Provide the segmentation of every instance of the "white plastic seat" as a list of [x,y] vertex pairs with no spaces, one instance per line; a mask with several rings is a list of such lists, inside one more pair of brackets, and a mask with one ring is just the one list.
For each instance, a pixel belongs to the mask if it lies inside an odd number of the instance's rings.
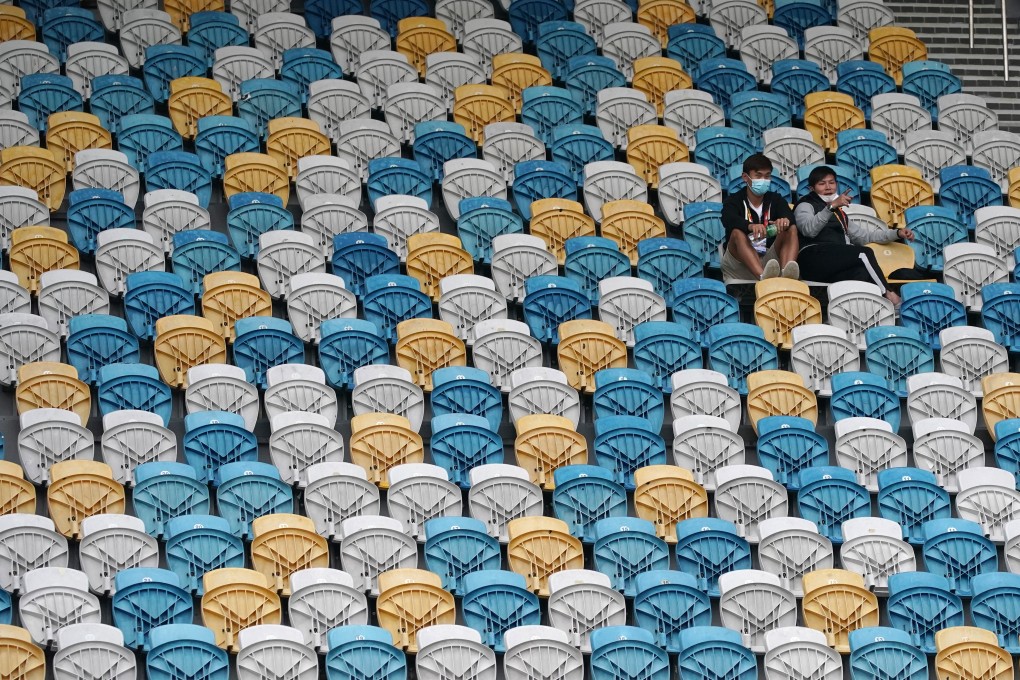
[[1012,262],[1013,252],[1020,244],[1020,208],[1004,206],[985,206],[974,211],[976,226],[974,235],[976,243],[990,245],[995,249],[996,254],[1004,263]]
[[142,218],[142,228],[151,235],[157,244],[162,244],[163,252],[170,254],[173,250],[173,235],[178,232],[196,229],[210,229],[211,219],[208,211],[199,205],[198,197],[193,193],[172,189],[160,189],[144,193],[143,199],[144,207]]
[[73,317],[88,314],[110,314],[109,294],[99,286],[95,276],[79,270],[54,270],[45,272],[40,277],[39,304],[40,314],[58,333],[63,339],[67,337],[69,320]]
[[812,324],[792,328],[793,345],[791,349],[791,368],[805,380],[805,386],[823,396],[831,396],[831,378],[835,373],[860,371],[860,354],[857,345],[850,340],[846,331],[838,327],[824,324]]
[[836,421],[835,426],[836,439],[835,446],[835,454],[838,465],[855,472],[859,483],[873,493],[878,491],[877,472],[891,468],[904,467],[908,466],[907,448],[903,439],[893,432],[889,423],[875,418],[852,417]]
[[[476,331],[477,324],[493,319],[507,319],[506,299],[497,293],[495,284],[491,279],[471,274],[460,274],[448,276],[440,280],[439,317],[452,325],[457,336],[471,345],[479,335]],[[492,373],[477,364],[479,348],[475,347],[475,366]],[[538,356],[541,361],[541,349],[539,345]],[[510,355],[502,355],[508,359]]]
[[261,234],[259,240],[259,252],[257,258],[258,273],[264,289],[274,298],[280,299],[288,295],[292,279],[300,274],[315,273],[325,273],[326,265],[324,255],[312,235],[291,230],[277,230]]
[[22,146],[39,146],[39,131],[29,123],[27,115],[19,111],[5,110],[0,112],[0,149]]
[[939,129],[953,134],[956,141],[962,145],[969,155],[973,149],[972,136],[976,133],[988,130],[995,130],[999,127],[997,113],[989,108],[985,99],[976,95],[962,92],[940,96],[937,101],[939,116]]
[[455,88],[468,84],[486,84],[486,75],[482,67],[474,56],[465,54],[450,52],[441,52],[427,55],[425,82],[439,89],[443,101],[448,111],[452,110]]
[[297,412],[288,412],[273,416],[270,421],[272,432],[269,441],[269,451],[272,462],[278,469],[284,482],[294,485],[302,478],[304,471],[313,464],[329,462],[342,462],[344,455],[344,442],[339,432],[335,430],[326,416],[315,413]]
[[362,93],[369,101],[373,108],[381,108],[386,100],[389,86],[398,83],[413,83],[418,81],[418,72],[408,61],[407,57],[401,53],[386,49],[361,51],[359,63],[354,72],[357,83]]
[[633,16],[633,12],[626,2],[619,0],[580,0],[574,4],[574,21],[581,24],[587,33],[594,38],[598,47],[602,47],[604,27],[614,23],[630,21]]
[[417,545],[414,539],[405,532],[404,525],[396,518],[374,515],[360,515],[341,521],[341,532],[340,555],[344,570],[353,576],[355,590],[367,592],[374,596],[378,595],[378,575],[382,572],[400,568],[417,568]]
[[862,575],[868,588],[881,595],[888,594],[888,576],[901,572],[913,572],[916,568],[914,549],[904,541],[901,526],[893,520],[876,517],[864,517],[845,520],[841,526],[844,541],[840,548],[841,567]]
[[25,40],[10,40],[0,43],[0,102],[9,103],[20,94],[21,78],[26,75],[40,73],[60,73],[60,64],[56,56],[51,54],[45,43]]
[[323,320],[336,318],[356,318],[357,301],[353,293],[346,289],[342,278],[332,274],[320,273],[306,273],[294,276],[290,282],[290,289],[286,294],[287,314],[296,334],[305,342],[314,343],[319,340],[319,330]]
[[858,349],[865,349],[864,335],[866,330],[875,326],[895,324],[895,311],[892,303],[884,297],[877,285],[868,282],[843,281],[830,284],[828,289],[829,303],[827,308],[828,322],[832,325],[845,331],[849,340],[857,345]]
[[366,119],[357,119],[341,122],[338,127],[338,136],[336,140],[337,156],[346,161],[363,183],[367,177],[368,162],[376,158],[400,156],[400,142],[393,136],[386,122]]
[[158,9],[158,4],[157,0],[142,0],[139,2],[131,2],[128,0],[102,0],[97,3],[99,12],[102,22],[107,30],[111,32],[118,32],[123,24],[123,17],[124,13],[132,9]]
[[674,373],[671,377],[672,389],[670,399],[671,414],[674,419],[689,415],[703,415],[719,417],[726,420],[731,430],[737,432],[742,418],[742,409],[740,397],[736,390],[730,387],[726,376],[716,371],[704,369],[689,369]]
[[409,371],[398,366],[382,365],[370,365],[357,368],[354,372],[355,387],[352,392],[352,405],[355,415],[366,413],[389,413],[403,416],[409,420],[412,430],[419,432],[425,415],[425,404],[423,391],[413,380]]
[[854,33],[852,29],[841,26],[811,26],[804,31],[804,58],[818,63],[822,71],[834,86],[838,78],[837,69],[838,65],[848,61],[864,59],[865,44]]
[[234,0],[230,4],[230,10],[239,20],[241,26],[247,29],[249,34],[254,33],[257,27],[259,18],[269,13],[278,12],[286,13],[289,9],[289,4],[284,0]]
[[759,528],[761,537],[758,548],[759,559],[762,569],[779,576],[783,586],[799,598],[803,597],[802,577],[805,573],[819,569],[828,569],[833,567],[833,547],[831,541],[820,534],[815,523],[806,519],[789,517],[783,518],[778,517],[761,521]]
[[18,380],[18,369],[24,364],[39,361],[60,361],[60,337],[52,325],[42,317],[32,314],[10,313],[0,315],[0,385],[7,386],[15,385]]
[[355,71],[360,61],[360,55],[371,50],[389,50],[391,39],[388,33],[382,29],[379,21],[372,17],[353,15],[344,15],[332,18],[330,44],[334,59],[344,73]]
[[994,334],[985,328],[965,326],[947,328],[940,332],[940,368],[944,373],[959,378],[963,383],[963,388],[970,391],[976,398],[982,393],[981,382],[982,378],[993,373],[1008,372],[1010,366],[1007,349],[995,342]]
[[1005,540],[1004,525],[1013,520],[1020,518],[1020,492],[1016,489],[1014,475],[1010,472],[999,468],[985,467],[973,467],[961,471],[957,474],[960,490],[955,499],[957,515],[961,518],[979,523],[987,537],[997,544],[1002,544]]
[[406,143],[413,142],[415,125],[421,122],[446,120],[448,108],[440,90],[432,84],[413,82],[396,83],[387,88],[386,99],[383,107],[386,121],[395,137]]
[[43,485],[48,482],[49,468],[55,463],[68,460],[93,460],[95,456],[95,443],[93,433],[82,425],[81,418],[71,411],[53,408],[36,408],[21,414],[17,443],[19,456],[27,478],[36,484]]
[[1008,173],[1011,168],[1020,165],[1020,135],[1012,132],[988,130],[976,132],[971,136],[972,146],[972,161],[973,165],[987,169],[991,175],[993,180],[999,182],[1004,193],[1008,193],[1009,185]]
[[626,604],[622,593],[612,588],[610,577],[600,572],[582,569],[570,569],[549,574],[549,621],[554,627],[568,632],[571,644],[580,648],[583,653],[591,653],[590,634],[592,630],[609,626],[625,625],[627,620]]
[[445,22],[458,41],[462,41],[465,33],[465,22],[476,19],[494,18],[494,10],[492,4],[486,0],[437,0],[435,7],[435,17]]
[[474,327],[472,343],[474,365],[490,374],[492,383],[504,393],[511,392],[511,376],[520,369],[541,367],[543,354],[540,341],[530,335],[527,325],[522,322],[500,318],[495,318],[478,322]]
[[654,124],[659,120],[656,108],[648,99],[645,93],[635,89],[624,87],[611,87],[597,91],[596,120],[598,126],[607,140],[613,143],[615,148],[625,150],[628,143],[627,132],[632,127],[648,124]]
[[521,467],[505,464],[484,464],[472,468],[469,473],[471,486],[468,493],[468,503],[471,517],[485,523],[489,535],[495,537],[503,544],[508,543],[507,525],[511,520],[528,516],[542,516],[543,512],[542,492],[530,479],[528,472]]
[[325,568],[309,568],[293,572],[290,577],[290,597],[288,603],[288,611],[290,624],[302,633],[305,644],[323,653],[328,649],[326,638],[328,631],[340,625],[366,625],[368,621],[368,604],[364,593],[354,589],[354,581],[350,574],[337,569]]
[[465,23],[464,36],[460,41],[462,50],[466,55],[474,57],[485,73],[486,79],[492,76],[492,57],[496,55],[523,51],[523,43],[521,37],[514,32],[509,22],[497,19],[483,18],[469,20]]
[[240,415],[244,419],[246,429],[253,430],[258,419],[259,411],[258,389],[246,380],[246,375],[244,370],[236,366],[225,364],[207,364],[194,367],[188,370],[187,378],[188,386],[185,393],[185,403],[188,414],[206,411],[224,411]]
[[139,465],[150,462],[175,462],[177,457],[177,437],[173,431],[164,426],[162,417],[149,411],[133,410],[119,410],[103,415],[103,431],[100,442],[102,458],[111,468],[116,481],[126,486],[134,485],[134,469]]
[[745,463],[745,443],[742,437],[733,429],[728,421],[718,416],[700,415],[684,415],[673,419],[673,458],[676,465],[690,471],[694,476],[695,481],[709,491],[716,491],[716,471],[728,465],[741,465]]
[[532,160],[544,160],[546,156],[546,148],[544,142],[538,138],[531,126],[521,123],[510,122],[506,123],[492,123],[483,128],[484,139],[481,149],[483,159],[491,163],[504,177],[508,183],[514,180],[514,168],[517,163]]
[[124,636],[120,628],[93,622],[71,624],[56,631],[56,652],[53,658],[53,680],[83,680],[102,677],[111,680],[135,680],[137,676],[137,662],[134,652],[124,647]]
[[493,252],[491,266],[491,275],[500,294],[511,300],[520,301],[524,299],[524,283],[530,276],[555,275],[558,267],[555,255],[549,251],[546,243],[542,238],[528,234],[506,234],[497,236],[492,241]]
[[157,540],[145,532],[144,523],[141,519],[128,515],[100,514],[85,518],[82,522],[82,537],[79,549],[82,569],[88,577],[91,590],[100,595],[108,595],[114,591],[114,575],[125,569],[140,567],[159,568],[159,546]]
[[[70,77],[76,90],[82,93],[84,99],[88,100],[91,95],[91,82],[94,77],[105,75],[129,75],[129,66],[127,60],[120,54],[115,45],[98,42],[77,42],[67,46],[65,65],[65,74]],[[157,8],[153,2],[153,9]]]
[[60,629],[75,623],[101,623],[100,603],[97,597],[89,591],[88,577],[84,572],[68,568],[51,566],[34,569],[22,575],[21,599],[18,604],[22,627],[28,630],[33,640],[44,648],[53,643]]
[[16,186],[5,186],[0,188],[0,249],[6,251],[10,245],[10,232],[22,226],[50,226],[50,215],[48,207],[39,201],[37,192],[31,188]]
[[301,483],[304,489],[304,511],[313,521],[319,534],[331,541],[339,541],[342,535],[340,526],[344,520],[361,515],[377,515],[380,511],[380,497],[378,487],[367,480],[367,472],[356,464],[340,462],[327,462],[312,465],[305,469]]
[[438,216],[430,210],[427,202],[420,197],[404,195],[387,195],[378,198],[375,205],[372,231],[385,237],[391,250],[397,253],[404,262],[407,258],[407,239],[416,234],[432,233],[440,231],[440,221]]
[[842,660],[838,652],[830,647],[823,632],[810,628],[794,626],[795,622],[787,627],[771,630],[765,633],[763,638],[765,654],[764,662],[766,680],[797,680],[803,677],[803,669],[810,668],[813,680],[843,680]]
[[343,121],[370,117],[371,104],[369,99],[360,89],[357,83],[338,79],[322,79],[309,84],[307,105],[308,117],[319,125],[322,130],[331,140],[336,141],[338,137],[339,124]]
[[719,604],[721,621],[724,626],[740,632],[745,646],[758,655],[765,651],[765,633],[778,628],[797,625],[797,601],[793,593],[783,586],[779,576],[765,571],[745,569],[724,573],[719,576],[720,599]]
[[699,90],[685,89],[665,92],[664,101],[663,124],[677,131],[681,141],[691,150],[696,149],[696,132],[707,127],[725,126],[725,118],[722,108],[716,103],[710,93]]
[[56,531],[53,521],[45,516],[23,514],[0,515],[0,566],[4,567],[0,573],[0,586],[9,593],[19,593],[22,588],[22,576],[29,571],[44,567],[66,567],[68,563],[68,548],[67,539]]
[[424,526],[426,521],[436,517],[462,515],[461,491],[449,479],[447,471],[435,465],[420,463],[406,463],[390,468],[387,474],[389,486],[387,497],[387,505],[390,516],[400,521],[407,529],[409,535],[420,542],[424,542],[425,536]]
[[319,671],[317,654],[305,641],[301,631],[288,626],[265,624],[248,627],[238,633],[239,650],[237,655],[236,666],[238,680],[272,680],[285,677],[294,680],[317,680]]
[[368,218],[358,207],[359,202],[340,194],[316,194],[307,197],[301,219],[301,228],[303,232],[313,235],[318,245],[327,257],[331,257],[333,252],[333,239],[337,234],[349,232],[368,232]]
[[483,196],[506,199],[508,195],[507,181],[504,175],[498,171],[495,164],[487,160],[461,158],[446,161],[443,168],[444,176],[441,184],[444,204],[451,217],[455,220],[460,217],[460,201],[466,198]]
[[[298,158],[298,174],[295,181],[299,202],[303,212],[314,207],[308,203],[313,196],[324,195],[339,195],[349,200],[356,207],[360,204],[362,185],[361,179],[348,162],[342,159],[331,156],[314,155]],[[302,228],[305,224],[306,215],[302,214]]]
[[149,271],[165,272],[165,259],[162,244],[157,244],[152,235],[144,231],[130,228],[116,228],[101,231],[97,236],[97,247],[95,255],[96,271],[104,289],[111,295],[122,296],[126,290],[126,278],[133,273]]
[[630,82],[633,78],[634,74],[633,62],[639,58],[662,55],[662,44],[647,26],[631,21],[624,21],[604,26],[601,49],[604,56],[611,58],[616,64],[619,70]]
[[326,386],[325,375],[321,368],[300,364],[286,364],[270,368],[266,373],[267,385],[264,400],[267,415],[270,419],[279,414],[294,411],[316,413],[325,416],[331,427],[335,427],[338,414],[337,398],[335,391]]
[[655,292],[651,282],[634,277],[621,276],[604,279],[599,282],[600,298],[598,304],[599,318],[613,327],[617,337],[627,343],[628,347],[634,347],[634,329],[638,324],[648,321],[667,321],[665,300]]
[[928,418],[948,418],[964,422],[971,433],[975,432],[978,415],[978,410],[975,395],[965,388],[962,378],[944,373],[929,372],[911,376],[907,380],[908,391],[906,407],[911,423]]
[[798,59],[800,50],[797,45],[784,28],[777,26],[768,26],[753,25],[744,27],[740,32],[739,49],[741,59],[751,74],[755,76],[757,81],[767,85],[771,83],[773,64],[777,61],[787,59]]
[[851,223],[858,223],[867,226],[884,229],[889,227],[883,220],[878,217],[877,213],[872,207],[859,204],[850,204],[844,208],[848,218]]
[[981,465],[984,461],[984,445],[969,429],[967,425],[961,421],[942,418],[929,418],[912,422],[912,429],[914,440],[912,449],[915,465],[935,474],[940,485],[951,493],[959,492],[958,474],[960,470]]
[[418,651],[415,657],[416,677],[422,680],[444,680],[448,678],[470,677],[479,680],[497,680],[496,656],[493,650],[482,643],[480,633],[472,628],[460,625],[432,625],[417,630],[417,645]]
[[634,200],[644,203],[648,201],[648,187],[643,178],[639,177],[633,166],[628,163],[613,161],[596,161],[584,165],[584,180],[583,189],[585,206],[589,215],[599,224],[602,220],[602,209],[604,204],[611,201],[627,199]]
[[855,38],[867,46],[870,29],[894,24],[895,18],[891,10],[887,8],[882,0],[845,0],[838,3],[838,11],[837,20],[839,25],[850,28]]
[[243,82],[259,78],[274,78],[276,69],[270,57],[259,49],[246,46],[226,46],[216,49],[212,69],[212,76],[222,87],[224,92],[230,95],[232,100],[236,102],[240,97],[240,87]]
[[904,160],[907,165],[921,169],[922,178],[932,186],[933,190],[937,192],[940,186],[940,170],[947,167],[966,164],[967,155],[962,145],[958,143],[950,132],[939,130],[918,130],[905,134],[904,139]]
[[659,167],[659,182],[658,195],[663,217],[667,224],[674,227],[680,226],[683,222],[683,206],[689,203],[713,201],[718,202],[722,200],[722,190],[720,184],[712,175],[708,168],[700,164],[688,162],[665,163]]
[[580,398],[576,390],[568,384],[567,378],[563,372],[556,369],[541,367],[520,368],[509,375],[510,391],[508,399],[511,419],[515,424],[523,416],[535,414],[547,414],[565,417],[573,422],[576,428],[580,418]]
[[139,173],[129,162],[127,157],[123,152],[106,149],[87,149],[75,153],[75,166],[71,176],[73,190],[88,188],[98,188],[109,189],[121,193],[126,204],[130,206],[136,206],[140,187]]
[[773,162],[777,166],[778,174],[792,186],[797,184],[797,169],[809,165],[824,164],[825,158],[825,151],[814,139],[810,132],[802,129],[787,127],[779,127],[763,131],[762,137],[764,144],[764,152]]
[[26,314],[31,313],[31,296],[28,290],[21,286],[17,275],[8,271],[0,271],[0,314],[9,314],[13,313]]
[[931,115],[916,96],[897,93],[886,93],[873,96],[871,122],[872,129],[882,132],[886,135],[889,142],[896,150],[898,154],[904,154],[906,150],[906,135],[911,132],[932,129]]
[[508,629],[504,635],[506,650],[503,661],[504,674],[507,680],[536,680],[540,678],[570,680],[584,680],[584,663],[582,653],[570,643],[568,633],[550,626],[531,625]]
[[730,465],[716,471],[715,509],[718,517],[734,523],[739,534],[751,543],[757,543],[759,539],[758,526],[763,519],[787,516],[789,504],[787,490],[775,481],[771,472],[764,468],[751,465]]
[[710,24],[717,34],[726,44],[729,49],[737,49],[743,29],[749,26],[766,25],[768,19],[766,11],[752,0],[724,0],[711,3],[711,9],[708,13]]
[[253,33],[253,43],[257,49],[261,51],[265,57],[271,61],[276,69],[280,69],[283,54],[287,49],[304,48],[313,48],[316,44],[314,32],[308,27],[303,16],[285,10],[265,13],[258,15],[256,21],[256,27]]
[[155,45],[182,44],[182,32],[166,12],[153,9],[132,9],[122,13],[122,24],[120,28],[120,43],[122,52],[132,68],[140,68],[145,64],[146,49]]

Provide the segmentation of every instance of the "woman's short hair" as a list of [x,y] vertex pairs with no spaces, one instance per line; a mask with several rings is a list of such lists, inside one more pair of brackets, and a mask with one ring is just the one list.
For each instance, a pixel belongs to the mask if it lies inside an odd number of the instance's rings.
[[830,176],[836,178],[836,173],[832,168],[823,165],[814,168],[808,175],[808,186],[811,187]]

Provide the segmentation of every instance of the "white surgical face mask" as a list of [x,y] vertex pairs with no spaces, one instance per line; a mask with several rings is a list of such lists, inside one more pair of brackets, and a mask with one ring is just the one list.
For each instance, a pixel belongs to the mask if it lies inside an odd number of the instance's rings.
[[837,192],[833,194],[819,195],[822,200],[827,203],[830,203],[837,199],[839,195]]

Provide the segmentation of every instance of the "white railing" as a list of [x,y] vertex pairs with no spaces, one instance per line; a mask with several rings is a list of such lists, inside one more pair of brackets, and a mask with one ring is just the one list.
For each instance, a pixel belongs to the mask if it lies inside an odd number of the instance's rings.
[[[1007,37],[1007,17],[1006,0],[999,0],[1001,4],[1001,31],[1002,35],[1004,80],[1009,82],[1010,76],[1009,55]],[[969,45],[972,50],[974,47],[974,0],[968,0],[969,38]]]

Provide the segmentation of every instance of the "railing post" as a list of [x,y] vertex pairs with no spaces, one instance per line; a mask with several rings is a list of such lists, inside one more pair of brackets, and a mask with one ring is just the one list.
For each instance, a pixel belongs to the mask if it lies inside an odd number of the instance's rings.
[[1009,68],[1009,55],[1007,39],[1007,15],[1006,0],[1000,0],[1001,4],[1001,23],[1002,35],[1003,57],[1004,79],[1007,83],[1010,79]]
[[969,46],[972,50],[974,47],[974,0],[968,0],[969,37]]

